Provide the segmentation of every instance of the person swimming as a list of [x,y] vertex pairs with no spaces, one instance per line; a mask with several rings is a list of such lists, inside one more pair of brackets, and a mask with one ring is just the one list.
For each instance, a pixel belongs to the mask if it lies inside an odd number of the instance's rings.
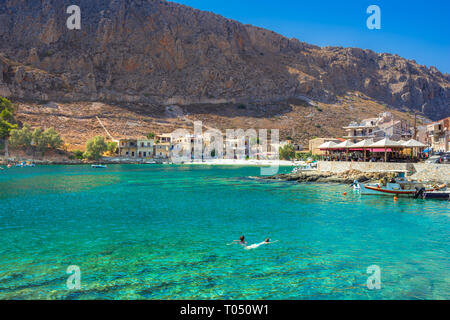
[[233,240],[233,242],[227,245],[237,244],[241,244],[246,250],[255,249],[262,245],[276,243],[274,242],[278,242],[278,240],[272,242],[271,243],[270,238],[266,238],[263,242],[250,245],[251,246],[248,246],[246,241],[245,240],[245,236],[241,236],[240,239],[241,240]]
[[246,236],[242,235],[239,240],[233,240],[233,242],[227,245],[238,244],[236,243],[246,246],[247,244],[246,240],[245,242],[245,237]]
[[272,242],[271,243],[269,238],[266,238],[265,241],[261,242],[262,243],[253,244],[249,246],[245,246],[244,250],[245,249],[247,250],[254,249],[255,249],[263,245],[270,244],[271,244],[279,241],[277,240]]

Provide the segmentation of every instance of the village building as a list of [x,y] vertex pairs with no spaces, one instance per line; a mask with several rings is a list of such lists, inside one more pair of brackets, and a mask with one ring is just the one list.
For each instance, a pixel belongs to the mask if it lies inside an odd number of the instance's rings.
[[356,143],[363,140],[370,139],[379,140],[388,137],[393,140],[408,140],[412,138],[412,132],[407,121],[403,120],[395,120],[391,112],[385,112],[380,114],[377,118],[371,118],[365,119],[360,122],[353,122],[343,128],[346,133],[343,138],[352,142]]
[[450,151],[450,145],[449,147],[450,137],[450,117],[445,118],[427,125],[427,144],[432,147],[433,152],[446,152]]
[[172,146],[171,143],[165,143],[158,143],[154,145],[155,150],[154,157],[160,159],[166,159],[170,158]]
[[172,143],[172,134],[168,133],[164,134],[156,135],[155,139],[157,142],[158,143]]
[[137,154],[137,139],[120,139],[118,145],[118,154],[120,157],[131,158],[136,158]]
[[249,157],[250,155],[250,141],[249,137],[244,137],[244,138],[243,142],[241,138],[230,138],[228,139],[224,138],[224,151],[227,159],[245,159]]
[[155,153],[154,146],[154,140],[152,139],[139,139],[141,140],[137,140],[137,157],[140,158],[153,158]]
[[417,126],[415,133],[415,140],[416,140],[424,144],[429,145],[427,131],[427,125]]

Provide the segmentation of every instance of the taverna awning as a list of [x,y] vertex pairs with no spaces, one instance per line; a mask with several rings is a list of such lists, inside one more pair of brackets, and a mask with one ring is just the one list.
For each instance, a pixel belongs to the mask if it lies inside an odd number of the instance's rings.
[[332,141],[327,141],[329,142],[326,142],[322,144],[317,148],[321,149],[328,149],[333,148],[336,144],[336,143]]
[[352,147],[353,147],[354,144],[348,140],[347,140],[345,141],[344,141],[332,147],[332,149],[348,149]]
[[373,140],[374,139],[366,139],[352,145],[351,148],[367,148],[374,143]]
[[412,139],[408,141],[404,143],[403,142],[403,146],[407,148],[419,148],[426,147],[428,146],[416,140]]
[[391,148],[393,147],[400,148],[398,147],[403,148],[403,147],[404,146],[399,143],[388,138],[385,138],[381,140],[374,143],[369,146],[371,148]]

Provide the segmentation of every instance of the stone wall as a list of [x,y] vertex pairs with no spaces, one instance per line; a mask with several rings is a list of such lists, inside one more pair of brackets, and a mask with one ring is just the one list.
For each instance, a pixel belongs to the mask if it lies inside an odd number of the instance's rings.
[[419,163],[413,164],[415,172],[411,177],[412,179],[425,181],[428,180],[432,180],[441,181],[450,184],[450,164],[432,164]]
[[408,170],[411,177],[413,179],[425,181],[431,180],[436,181],[440,181],[450,183],[450,164],[436,164],[414,163],[394,163],[372,162],[339,162],[319,161],[318,166],[318,171],[324,172],[341,173],[350,170],[357,170],[363,172],[378,172],[392,170]]

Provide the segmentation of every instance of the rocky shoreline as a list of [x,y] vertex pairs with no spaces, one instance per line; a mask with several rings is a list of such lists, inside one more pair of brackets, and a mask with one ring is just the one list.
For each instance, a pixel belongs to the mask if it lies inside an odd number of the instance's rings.
[[278,174],[273,176],[265,177],[261,179],[270,180],[295,181],[299,183],[307,182],[324,183],[335,183],[350,184],[357,180],[360,182],[377,181],[385,177],[391,177],[393,173],[381,172],[373,172],[367,173],[356,170],[350,170],[345,172],[339,173],[326,172],[312,171],[306,171],[293,173],[283,174]]

